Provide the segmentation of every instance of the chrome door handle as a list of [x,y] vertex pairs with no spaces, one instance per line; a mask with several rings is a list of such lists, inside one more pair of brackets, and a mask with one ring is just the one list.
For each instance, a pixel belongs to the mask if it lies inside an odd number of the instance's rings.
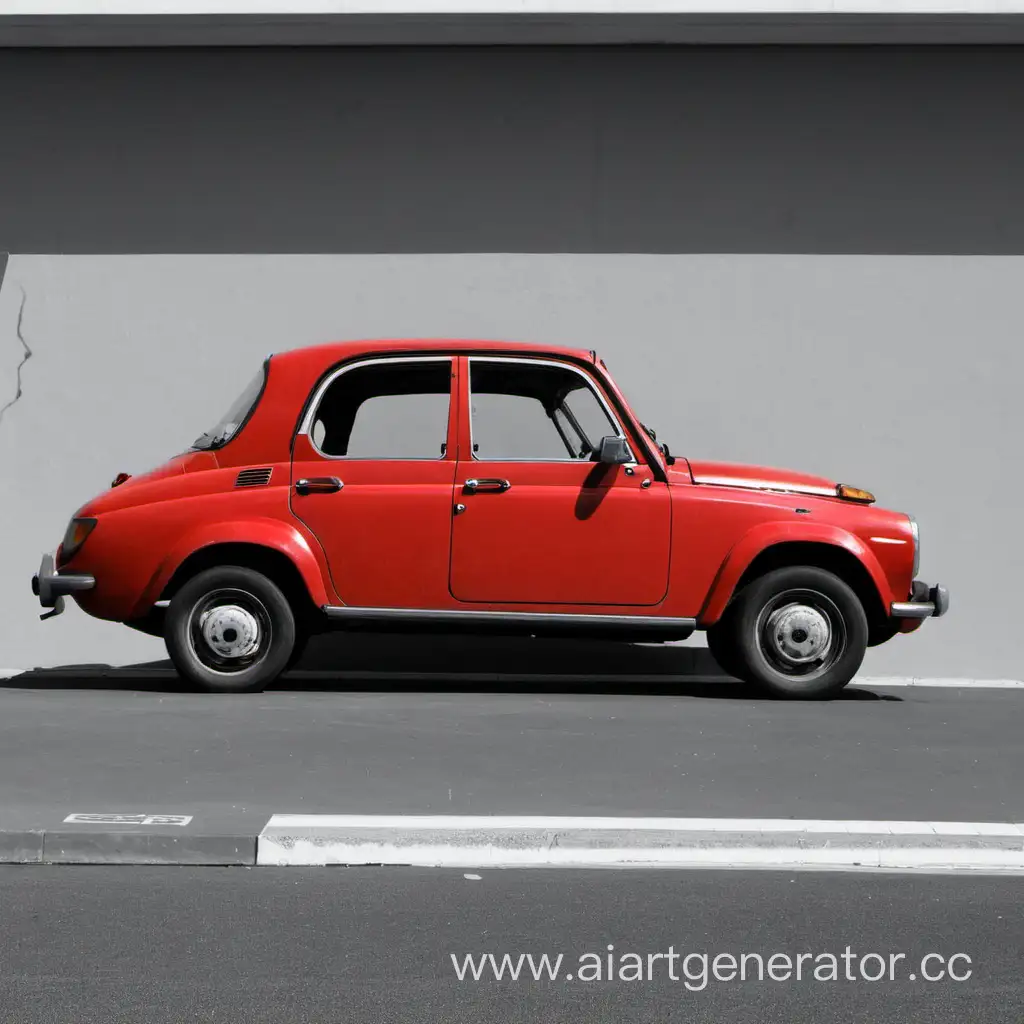
[[316,477],[312,478],[302,478],[295,482],[295,491],[302,496],[314,493],[331,493],[339,491],[343,487],[343,483],[338,477]]
[[510,489],[511,485],[508,480],[499,478],[484,478],[480,479],[472,478],[464,482],[464,490],[470,493],[489,492],[502,493]]

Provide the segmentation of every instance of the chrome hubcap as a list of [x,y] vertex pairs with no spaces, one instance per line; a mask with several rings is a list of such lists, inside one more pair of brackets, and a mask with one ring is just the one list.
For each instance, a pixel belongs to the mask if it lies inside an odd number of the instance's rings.
[[273,630],[270,615],[262,601],[254,595],[241,589],[227,588],[211,592],[197,602],[191,612],[188,633],[190,647],[195,657],[208,669],[227,674],[243,672],[264,658],[272,646]]
[[199,625],[203,639],[214,654],[221,658],[232,660],[248,657],[258,649],[260,642],[260,628],[256,615],[237,605],[229,604],[213,608],[201,614]]
[[845,653],[848,641],[846,622],[836,603],[826,595],[811,589],[795,588],[778,594],[769,600],[758,616],[755,631],[760,652],[770,668],[784,675],[810,681],[828,671]]
[[820,611],[808,605],[793,603],[778,609],[771,614],[766,625],[767,637],[779,657],[794,665],[800,665],[819,659],[828,648],[832,632],[827,617]]

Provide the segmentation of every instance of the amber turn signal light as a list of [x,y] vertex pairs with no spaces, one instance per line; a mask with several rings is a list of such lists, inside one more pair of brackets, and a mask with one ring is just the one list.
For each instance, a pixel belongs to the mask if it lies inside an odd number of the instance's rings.
[[79,550],[96,525],[96,518],[75,518],[70,522],[61,546],[63,560],[67,562]]
[[858,488],[843,484],[837,485],[837,496],[843,499],[861,503],[869,504],[875,502],[875,497],[871,492]]

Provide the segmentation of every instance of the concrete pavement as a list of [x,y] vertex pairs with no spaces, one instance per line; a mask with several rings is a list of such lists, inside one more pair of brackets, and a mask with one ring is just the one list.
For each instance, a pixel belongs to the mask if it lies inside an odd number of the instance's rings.
[[[460,871],[0,868],[0,1017],[20,1024],[338,1024],[444,1021],[452,1024],[535,1024],[536,1021],[586,1021],[589,1024],[660,1020],[666,1024],[720,1024],[726,1020],[772,1024],[1003,1024],[1024,1019],[1019,879],[834,874],[825,873],[481,871],[477,880]],[[688,987],[680,959],[674,982],[664,959],[647,980],[565,981],[585,952],[842,956],[847,947],[869,966],[868,953],[902,956],[892,981],[711,979],[703,990]],[[450,954],[563,954],[565,965],[557,980],[458,981]],[[964,981],[924,981],[919,962],[927,954],[970,956],[956,966]],[[700,961],[685,967],[699,986]]]
[[[263,695],[227,697],[189,693],[165,666],[39,671],[0,684],[0,833],[50,841],[69,860],[79,846],[89,859],[103,858],[100,835],[111,833],[138,858],[247,863],[256,837],[272,814],[497,814],[839,819],[897,821],[1024,822],[1019,783],[1024,763],[1020,734],[1022,695],[1012,690],[890,689],[854,685],[833,703],[785,703],[754,697],[730,681],[666,671],[670,653],[653,647],[620,654],[621,647],[527,642],[495,648],[426,649],[419,675],[370,643],[355,648],[345,676],[296,675]],[[186,825],[64,822],[69,814],[186,815]]]

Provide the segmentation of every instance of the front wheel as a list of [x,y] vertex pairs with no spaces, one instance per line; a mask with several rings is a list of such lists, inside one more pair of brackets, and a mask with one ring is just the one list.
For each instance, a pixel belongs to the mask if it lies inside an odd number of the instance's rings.
[[273,581],[256,571],[240,566],[222,566],[205,570],[186,582],[172,599],[167,612],[164,635],[169,656],[181,676],[208,691],[230,693],[259,692],[275,680],[288,665],[296,643],[295,617],[285,596]]
[[856,675],[865,654],[869,633],[866,613],[853,589],[833,573],[814,567],[791,567],[771,571],[748,585],[737,598],[731,617],[734,649],[742,678],[773,696],[801,699],[826,699],[838,693]]
[[728,676],[742,677],[743,669],[738,653],[731,606],[723,615],[720,620],[706,630],[706,640],[709,652],[716,663]]

